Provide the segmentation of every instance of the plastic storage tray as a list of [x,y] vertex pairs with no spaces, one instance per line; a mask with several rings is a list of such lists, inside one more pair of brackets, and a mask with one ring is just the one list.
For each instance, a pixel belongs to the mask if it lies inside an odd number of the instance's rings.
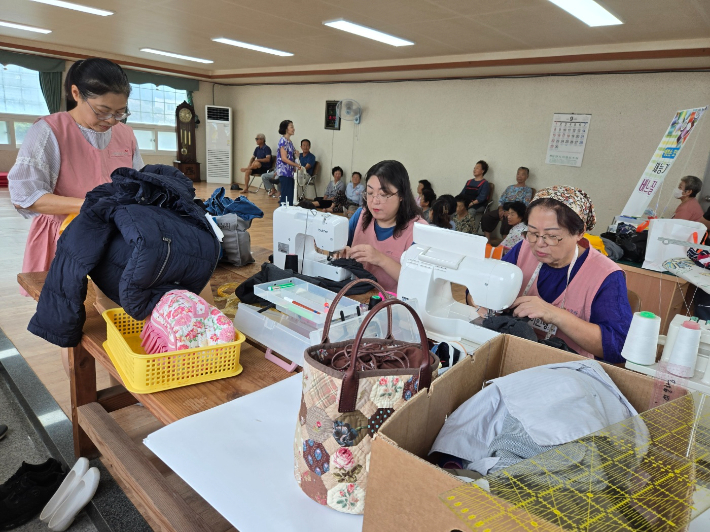
[[[254,294],[274,304],[283,312],[295,318],[303,320],[317,328],[323,326],[329,309],[326,305],[330,305],[337,294],[333,292],[297,278],[289,278],[279,281],[259,284],[254,286]],[[334,315],[336,319],[341,317],[348,318],[355,315],[360,303],[344,296],[338,304]],[[293,286],[281,288],[277,287],[291,283]]]
[[[293,316],[271,309],[263,312],[257,307],[240,302],[234,321],[235,326],[247,336],[294,362],[302,366],[304,353],[307,348],[321,343],[323,327],[316,328]],[[341,319],[333,320],[329,335],[331,342],[338,342],[354,338],[367,311],[363,311],[361,317],[356,315],[342,321]],[[415,342],[419,341],[416,327],[406,311],[401,312],[395,307],[394,312],[393,333],[395,338],[405,341]],[[387,319],[386,310],[376,315],[364,333],[366,338],[381,338],[386,335]]]
[[147,355],[141,347],[140,334],[144,326],[144,321],[134,320],[121,308],[107,310],[102,314],[107,323],[107,341],[102,345],[118,372],[127,390],[133,393],[150,393],[237,375],[241,373],[243,368],[239,363],[241,345],[246,337],[240,332],[235,330],[235,341],[214,346]]

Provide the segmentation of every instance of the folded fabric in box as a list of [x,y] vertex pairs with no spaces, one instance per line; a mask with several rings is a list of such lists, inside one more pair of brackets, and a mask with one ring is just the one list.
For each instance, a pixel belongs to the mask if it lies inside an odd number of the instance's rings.
[[141,334],[141,344],[147,355],[151,354],[204,347],[235,341],[235,331],[231,320],[218,309],[208,303],[198,295],[185,290],[174,290],[165,294],[156,305]]

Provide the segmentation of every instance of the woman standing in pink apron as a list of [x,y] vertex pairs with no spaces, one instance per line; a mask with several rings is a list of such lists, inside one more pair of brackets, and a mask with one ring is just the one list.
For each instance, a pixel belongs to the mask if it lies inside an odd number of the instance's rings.
[[119,167],[143,168],[143,164],[132,129],[119,122],[130,114],[127,107],[131,88],[125,72],[116,64],[101,57],[77,61],[68,71],[65,81],[65,94],[68,111],[56,113],[39,119],[28,131],[20,149],[16,162],[8,175],[10,196],[15,207],[22,216],[32,219],[23,261],[22,272],[47,271],[54,257],[60,227],[67,215],[79,212],[87,193],[102,183],[110,182],[110,174]]
[[27,132],[16,162],[8,175],[11,200],[20,214],[32,220],[24,256],[22,272],[47,271],[55,254],[60,225],[67,215],[79,212],[87,192],[99,185],[110,181],[111,172],[120,167],[142,168],[143,164],[133,132],[129,127],[119,122],[129,115],[127,104],[131,88],[126,75],[120,66],[106,59],[92,58],[74,63],[67,73],[65,84],[65,94],[68,112],[60,112],[39,119]]

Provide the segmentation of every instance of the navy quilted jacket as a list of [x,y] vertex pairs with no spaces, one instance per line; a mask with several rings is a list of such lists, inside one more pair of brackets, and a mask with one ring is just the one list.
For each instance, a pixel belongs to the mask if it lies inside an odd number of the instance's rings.
[[195,193],[191,181],[176,169],[162,165],[149,165],[138,171],[128,168],[118,168],[111,176],[112,182],[101,185],[88,193],[79,215],[68,226],[58,241],[56,255],[52,263],[34,315],[27,328],[30,332],[62,347],[73,347],[79,344],[85,319],[84,301],[87,293],[87,275],[110,298],[120,304],[129,315],[138,320],[146,318],[163,295],[172,289],[183,289],[199,293],[207,283],[218,261],[221,247],[205,216],[205,211],[194,201]]

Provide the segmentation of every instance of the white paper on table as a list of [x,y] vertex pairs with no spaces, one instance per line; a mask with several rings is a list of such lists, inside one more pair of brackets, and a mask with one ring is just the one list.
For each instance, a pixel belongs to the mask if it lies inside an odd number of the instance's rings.
[[144,440],[144,444],[241,532],[312,532],[317,529],[343,532],[360,531],[362,527],[362,515],[345,514],[319,504],[309,498],[299,487],[294,476],[294,437],[302,390],[302,376],[299,374],[220,406],[175,422],[151,434]]

